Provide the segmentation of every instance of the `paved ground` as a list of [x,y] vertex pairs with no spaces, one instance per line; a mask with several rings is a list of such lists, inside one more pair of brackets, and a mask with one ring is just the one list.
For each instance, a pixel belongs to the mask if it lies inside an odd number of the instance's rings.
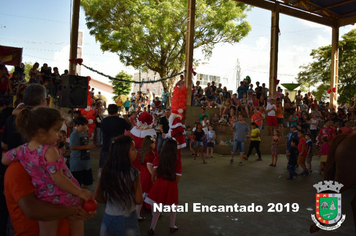
[[[179,230],[173,234],[177,236],[182,235],[206,236],[211,235],[227,236],[231,235],[297,235],[309,235],[309,227],[312,223],[311,214],[315,214],[315,190],[312,185],[323,179],[316,171],[319,167],[319,160],[313,160],[313,166],[316,172],[306,177],[299,177],[292,182],[285,179],[288,173],[284,168],[287,162],[285,156],[281,155],[276,167],[269,167],[271,157],[266,155],[261,162],[254,162],[255,156],[251,156],[249,161],[244,161],[244,166],[238,166],[237,158],[234,164],[229,164],[230,156],[216,154],[213,159],[208,159],[208,164],[204,165],[200,161],[193,164],[192,157],[188,151],[184,151],[182,156],[183,172],[179,186],[179,198],[180,204],[188,203],[189,212],[177,214],[176,224],[180,226]],[[259,213],[202,213],[192,212],[194,202],[206,205],[249,205],[254,204],[263,206],[263,212]],[[321,231],[313,235],[355,235],[352,212],[350,206],[350,202],[356,190],[352,189],[342,194],[342,213],[346,215],[346,220],[339,229],[331,232]],[[91,220],[85,223],[85,235],[99,235],[100,226],[105,206],[100,204],[97,215]],[[269,203],[291,204],[296,202],[299,206],[298,212],[287,212],[285,207],[282,212],[267,213]],[[165,213],[157,225],[155,235],[172,235],[169,231],[169,213]],[[139,223],[142,235],[147,235],[151,218],[149,210],[143,210],[142,215],[146,217],[145,221]],[[93,170],[97,172],[99,149],[94,149],[93,154]],[[90,188],[94,190],[94,185]]]

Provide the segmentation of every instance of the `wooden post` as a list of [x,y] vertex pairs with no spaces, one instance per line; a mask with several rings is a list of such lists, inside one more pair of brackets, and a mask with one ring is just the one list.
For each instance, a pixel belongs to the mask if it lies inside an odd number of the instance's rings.
[[330,92],[330,108],[336,107],[337,103],[337,94],[338,74],[339,54],[338,42],[339,44],[339,28],[339,26],[332,27],[332,39],[331,66],[331,72],[330,87],[331,91],[335,86],[336,88],[335,94],[334,92]]
[[[71,33],[70,46],[70,53],[69,57],[70,59],[77,58],[77,48],[78,36],[79,22],[80,4],[80,0],[73,0],[73,9]],[[71,75],[75,75],[76,73],[76,65],[72,63],[69,63],[69,74]]]
[[191,90],[192,86],[192,73],[191,68],[193,61],[194,39],[194,35],[195,29],[194,31],[195,19],[195,10],[196,0],[188,0],[188,4],[187,25],[186,46],[186,59],[185,68],[186,72],[185,77],[185,85],[187,88],[187,105],[192,106],[191,102],[192,94]]
[[280,8],[279,10],[279,5],[276,1],[275,8],[271,13],[272,17],[271,18],[271,39],[270,58],[270,62],[269,83],[269,88],[270,96],[274,97],[276,93],[276,87],[275,78],[277,78],[278,64],[278,47],[279,27],[279,16]]

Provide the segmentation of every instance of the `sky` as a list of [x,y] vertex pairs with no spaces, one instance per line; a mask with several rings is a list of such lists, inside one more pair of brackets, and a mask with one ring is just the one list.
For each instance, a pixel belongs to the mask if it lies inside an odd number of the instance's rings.
[[[52,67],[57,66],[61,74],[68,67],[72,1],[68,0],[55,1],[23,0],[12,1],[8,0],[1,0],[0,25],[0,45],[19,47],[23,47],[23,62],[33,62],[46,63]],[[201,65],[194,70],[199,73],[216,75],[229,78],[231,88],[235,88],[237,61],[240,65],[242,78],[250,76],[253,82],[259,81],[268,85],[269,67],[271,11],[254,7],[248,14],[247,20],[253,28],[248,35],[238,43],[232,44],[220,44],[215,47],[212,57],[207,60],[198,48],[194,52],[194,59],[201,61]],[[300,66],[308,64],[312,61],[310,54],[313,49],[331,44],[331,28],[321,25],[281,14],[280,21],[278,72],[278,79],[283,83],[295,82]],[[122,70],[132,75],[138,72],[131,67],[125,67],[119,60],[117,54],[101,51],[100,46],[90,34],[85,24],[85,17],[84,12],[81,8],[79,28],[84,33],[83,42],[83,63],[95,69],[113,77]],[[108,79],[86,69],[82,67],[81,76],[89,76],[108,84]],[[340,28],[340,37],[356,26],[351,25]]]

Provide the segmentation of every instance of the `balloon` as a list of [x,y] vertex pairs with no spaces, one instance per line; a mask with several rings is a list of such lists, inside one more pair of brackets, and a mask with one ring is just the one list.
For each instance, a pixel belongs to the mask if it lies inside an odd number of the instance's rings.
[[185,104],[182,102],[181,102],[177,105],[181,108],[182,106],[183,108]]
[[181,89],[183,91],[187,91],[187,90],[186,86],[182,86]]
[[246,76],[246,79],[248,83],[251,83],[251,79],[250,76]]
[[91,109],[90,105],[89,107],[88,105],[86,109],[85,107],[85,111],[90,111]]
[[88,119],[88,124],[92,124],[93,123],[93,119]]
[[82,111],[81,109],[81,115],[84,116],[87,114],[87,111],[83,109]]
[[88,89],[89,91],[91,87],[88,85]]
[[329,88],[327,91],[328,95],[329,94],[331,93],[331,89]]
[[178,86],[174,87],[174,91],[178,91],[180,89],[177,87]]
[[84,203],[83,207],[86,212],[92,212],[96,210],[97,207],[98,209],[98,203],[93,199],[89,199],[88,201],[84,202]]
[[332,92],[335,93],[336,91],[336,87],[334,87],[333,89],[332,87]]
[[87,76],[88,80],[88,83],[91,79],[91,77],[89,76]]

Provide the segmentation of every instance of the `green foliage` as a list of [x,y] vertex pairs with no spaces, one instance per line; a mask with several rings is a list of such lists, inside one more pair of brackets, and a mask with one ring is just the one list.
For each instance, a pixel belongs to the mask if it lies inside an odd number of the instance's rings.
[[[118,96],[121,96],[122,100],[127,95],[130,93],[131,89],[131,83],[127,82],[123,82],[115,80],[111,80],[111,82],[114,92],[115,96],[113,98],[114,102]],[[120,72],[120,73],[116,75],[116,79],[117,78],[125,80],[129,80],[132,81],[132,75],[127,74],[123,71]],[[124,94],[125,96],[123,96]]]
[[[24,62],[25,67],[24,72],[26,75],[25,79],[28,81],[29,81],[29,72],[31,69],[34,63],[30,62]],[[9,74],[12,74],[14,72],[15,68],[16,67],[12,67],[12,68],[9,72]]]
[[[338,102],[342,101],[347,103],[356,93],[356,71],[356,29],[354,29],[342,36],[342,40],[339,41],[339,60],[338,83],[338,93],[339,95]],[[331,45],[327,46],[324,46],[317,49],[313,49],[310,55],[313,57],[314,61],[306,65],[300,67],[302,71],[298,75],[297,82],[306,85],[313,85],[317,87],[313,94],[315,94],[317,99],[321,98],[325,99],[329,97],[327,91],[330,87],[331,67]]]
[[[90,30],[90,34],[95,36],[96,40],[100,42],[102,50],[117,53],[121,62],[128,66],[136,68],[148,69],[157,72],[162,79],[182,71],[185,63],[185,57],[187,25],[187,0],[84,0],[80,2],[85,10],[87,26]],[[194,48],[201,48],[207,57],[211,56],[212,50],[217,43],[236,43],[246,36],[251,29],[250,24],[244,20],[249,9],[247,5],[232,0],[221,0],[217,1],[207,0],[198,0],[196,4],[195,34],[194,39]],[[173,88],[174,80],[163,81],[163,88]]]

